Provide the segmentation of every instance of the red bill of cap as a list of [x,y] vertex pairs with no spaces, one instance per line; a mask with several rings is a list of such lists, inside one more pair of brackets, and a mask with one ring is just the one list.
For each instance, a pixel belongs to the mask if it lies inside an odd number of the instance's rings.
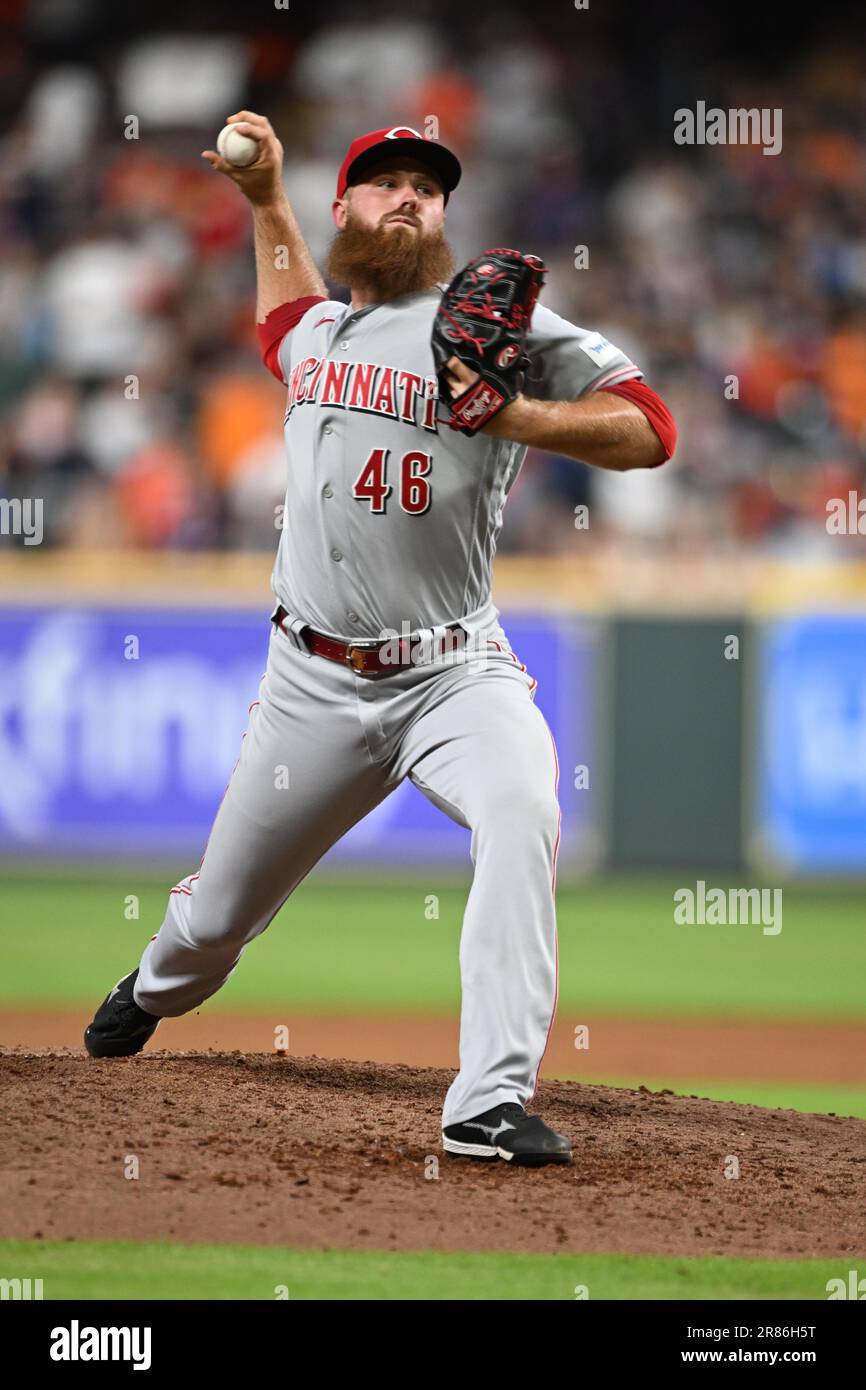
[[455,155],[444,146],[410,127],[400,126],[367,133],[352,142],[339,171],[336,197],[342,198],[348,186],[358,180],[366,170],[386,156],[409,155],[427,164],[443,184],[445,202],[460,180],[462,167]]

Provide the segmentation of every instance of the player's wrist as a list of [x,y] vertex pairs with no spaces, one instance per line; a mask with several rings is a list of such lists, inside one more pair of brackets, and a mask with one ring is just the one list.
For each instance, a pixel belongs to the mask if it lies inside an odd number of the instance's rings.
[[281,179],[277,178],[274,182],[260,187],[255,184],[249,186],[239,185],[256,212],[284,215],[288,212],[288,202]]
[[519,443],[530,442],[522,437],[526,431],[531,430],[533,417],[533,403],[520,392],[514,399],[494,416],[481,432],[490,436],[507,439]]

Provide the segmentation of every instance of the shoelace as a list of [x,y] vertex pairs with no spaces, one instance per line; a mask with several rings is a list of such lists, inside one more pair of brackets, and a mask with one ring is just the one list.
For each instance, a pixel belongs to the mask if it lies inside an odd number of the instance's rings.
[[137,1022],[142,1021],[150,1017],[133,1000],[123,999],[119,1001],[118,1012],[122,1012],[124,1016]]

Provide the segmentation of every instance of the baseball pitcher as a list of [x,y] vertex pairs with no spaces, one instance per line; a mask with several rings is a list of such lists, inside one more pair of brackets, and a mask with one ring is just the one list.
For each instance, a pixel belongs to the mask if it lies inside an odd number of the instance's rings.
[[394,126],[354,140],[340,168],[332,210],[336,230],[326,263],[329,281],[350,291],[348,304],[332,299],[304,241],[283,186],[281,146],[266,118],[241,110],[228,123],[257,142],[258,156],[241,169],[210,149],[202,157],[236,183],[251,205],[255,236],[258,329],[265,364],[286,387],[287,481],[283,527],[274,569],[268,662],[237,761],[198,869],[170,890],[164,921],[133,972],[115,985],[85,1032],[85,1046],[95,1058],[138,1053],[160,1021],[195,1009],[225,983],[251,939],[259,935],[328,849],[407,778],[442,812],[471,831],[472,880],[461,935],[460,1069],[443,1102],[443,1146],[450,1154],[530,1165],[572,1162],[572,1142],[527,1112],[555,1016],[558,978],[555,887],[559,825],[557,756],[550,730],[534,701],[536,682],[512,649],[491,598],[491,568],[507,498],[530,445],[616,471],[659,465],[672,455],[677,433],[669,412],[632,360],[601,334],[578,327],[536,302],[545,271],[539,257],[507,248],[483,249],[457,276],[444,230],[447,204],[462,174],[455,154],[412,128]]

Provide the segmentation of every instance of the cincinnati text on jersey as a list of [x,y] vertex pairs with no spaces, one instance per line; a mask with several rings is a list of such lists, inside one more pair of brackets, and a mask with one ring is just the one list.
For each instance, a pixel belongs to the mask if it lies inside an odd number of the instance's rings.
[[438,382],[435,374],[424,377],[407,369],[366,362],[338,361],[310,356],[299,362],[291,372],[284,423],[288,421],[296,406],[310,404],[325,407],[335,407],[387,417],[437,432],[436,413],[438,398]]

